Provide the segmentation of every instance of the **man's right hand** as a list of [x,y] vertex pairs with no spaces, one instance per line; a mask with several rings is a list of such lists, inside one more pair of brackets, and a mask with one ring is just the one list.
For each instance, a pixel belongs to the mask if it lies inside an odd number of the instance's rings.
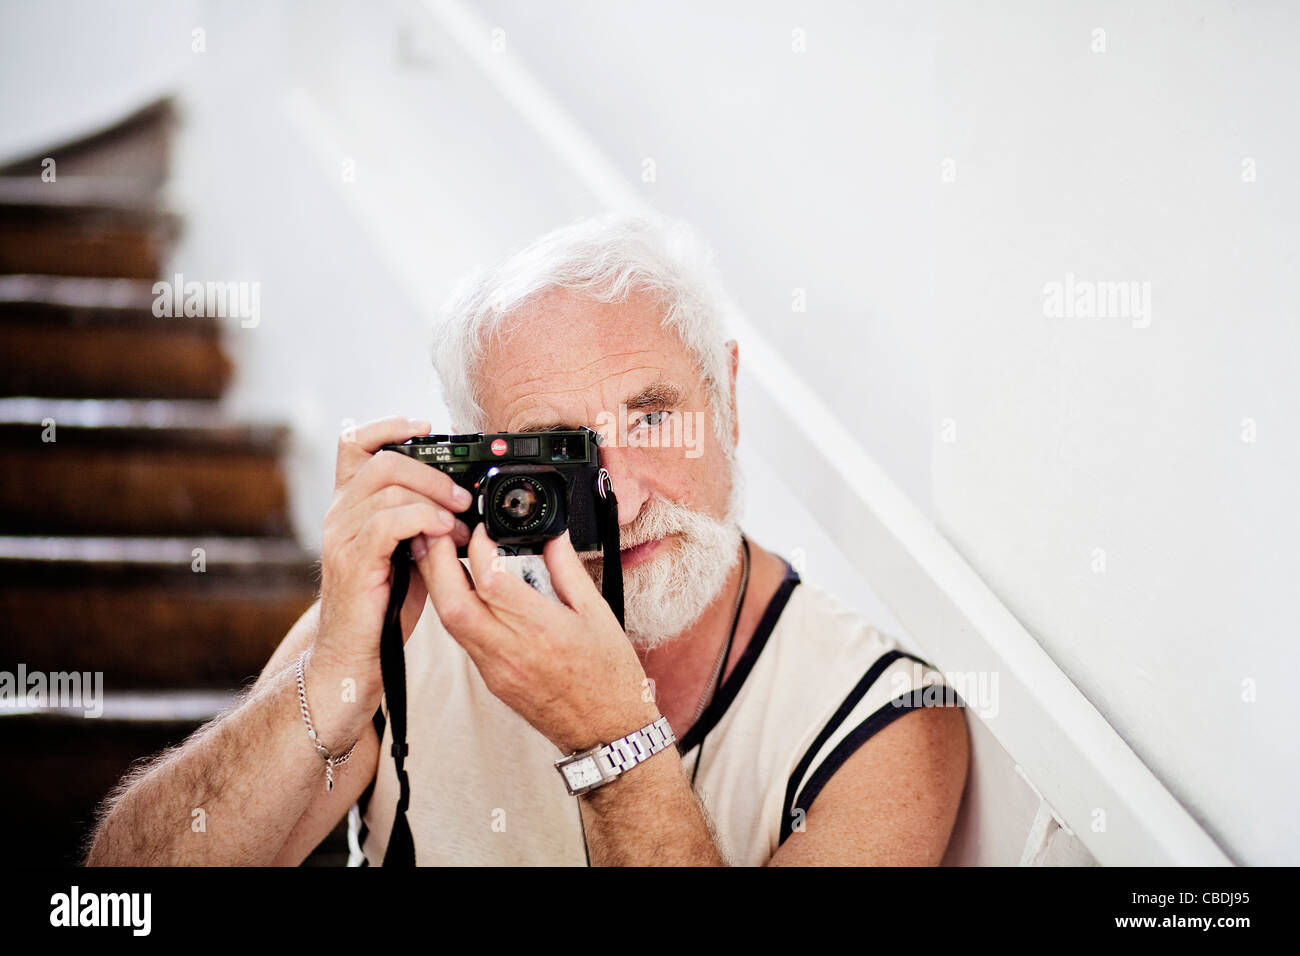
[[[390,590],[392,553],[401,541],[423,535],[427,538],[449,536],[459,545],[469,540],[468,528],[453,515],[468,508],[472,496],[443,472],[400,453],[379,450],[384,444],[395,444],[431,432],[430,422],[393,417],[345,431],[339,439],[335,491],[323,528],[320,626],[309,661],[315,687],[309,689],[310,704],[325,746],[345,748],[377,708],[382,695],[380,638]],[[424,607],[427,594],[424,583],[413,563],[402,619],[404,640],[409,638]],[[355,703],[338,706],[343,694],[322,693],[315,688],[339,687],[348,677],[355,681]]]

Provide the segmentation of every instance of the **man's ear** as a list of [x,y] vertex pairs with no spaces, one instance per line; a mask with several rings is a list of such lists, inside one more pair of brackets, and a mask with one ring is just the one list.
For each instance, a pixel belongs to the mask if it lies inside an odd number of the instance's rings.
[[738,341],[731,340],[726,343],[729,359],[729,391],[730,415],[732,427],[733,447],[738,447],[739,433],[739,427],[736,388],[738,373]]

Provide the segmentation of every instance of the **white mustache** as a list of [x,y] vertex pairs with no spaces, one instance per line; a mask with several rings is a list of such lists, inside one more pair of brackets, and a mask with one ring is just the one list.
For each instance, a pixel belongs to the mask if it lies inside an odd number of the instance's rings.
[[[690,519],[697,516],[705,517],[683,505],[660,498],[651,498],[632,526],[626,531],[620,531],[620,551],[626,551],[644,544],[665,538],[672,534],[687,533]],[[598,563],[601,559],[600,553],[586,553],[580,556],[586,563]]]

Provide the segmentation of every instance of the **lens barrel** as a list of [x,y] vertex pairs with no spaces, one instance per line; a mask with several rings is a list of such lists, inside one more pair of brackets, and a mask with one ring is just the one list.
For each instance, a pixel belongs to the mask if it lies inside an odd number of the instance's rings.
[[544,534],[558,513],[558,500],[551,482],[538,475],[515,473],[499,477],[493,484],[489,498],[489,530],[496,528],[514,536],[537,534]]

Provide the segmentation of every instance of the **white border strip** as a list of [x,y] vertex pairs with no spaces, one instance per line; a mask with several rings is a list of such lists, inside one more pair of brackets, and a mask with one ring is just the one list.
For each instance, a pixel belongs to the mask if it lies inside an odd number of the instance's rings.
[[[814,488],[808,504],[836,542],[926,652],[950,669],[996,671],[1000,676],[1000,713],[985,723],[1099,862],[1112,865],[1190,864],[1231,865],[1231,861],[1159,781],[912,502],[894,484],[836,417],[743,316],[729,317],[747,356],[742,366],[758,387],[751,391],[771,405],[766,414],[749,414],[750,429],[782,438],[788,447],[771,462],[790,486]],[[650,209],[598,146],[515,56],[491,50],[491,27],[461,0],[422,0],[426,10],[450,34],[530,128],[608,208],[635,211]],[[1105,811],[1105,830],[1094,830],[1098,809]],[[790,435],[800,436],[799,449],[789,447]]]

